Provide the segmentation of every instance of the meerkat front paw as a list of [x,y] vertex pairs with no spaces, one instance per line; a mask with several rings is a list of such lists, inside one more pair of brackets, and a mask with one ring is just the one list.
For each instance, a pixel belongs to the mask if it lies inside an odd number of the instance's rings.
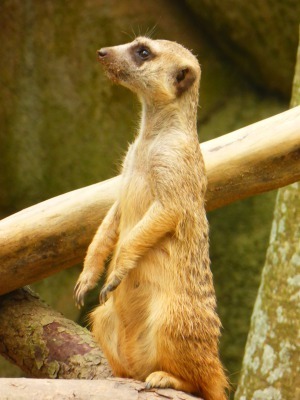
[[79,309],[84,306],[84,298],[87,292],[95,287],[97,283],[97,280],[91,272],[83,271],[80,275],[74,288],[74,296],[75,304]]
[[100,293],[99,297],[99,301],[100,305],[104,305],[108,298],[108,294],[113,291],[118,287],[121,282],[121,278],[117,277],[116,275],[112,273],[108,278],[106,283],[103,287]]

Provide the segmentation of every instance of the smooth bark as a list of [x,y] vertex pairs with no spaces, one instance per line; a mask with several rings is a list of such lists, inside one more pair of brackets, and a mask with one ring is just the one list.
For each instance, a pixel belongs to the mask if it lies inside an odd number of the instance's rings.
[[45,379],[41,380],[18,378],[2,378],[0,381],[0,394],[1,400],[25,400],[58,399],[71,400],[75,399],[88,400],[156,400],[162,399],[177,400],[192,400],[196,398],[188,394],[170,389],[159,389],[145,390],[145,386],[143,383],[127,379],[116,378],[112,378],[105,380],[81,381],[77,380],[51,380]]
[[[107,211],[117,197],[121,181],[120,176],[103,182],[59,196],[24,210],[0,221],[0,270],[2,278],[0,282],[0,295],[46,277],[75,264],[83,259],[87,247]],[[290,110],[205,143],[201,145],[208,176],[207,210],[211,210],[249,196],[284,186],[300,179],[300,106]]]

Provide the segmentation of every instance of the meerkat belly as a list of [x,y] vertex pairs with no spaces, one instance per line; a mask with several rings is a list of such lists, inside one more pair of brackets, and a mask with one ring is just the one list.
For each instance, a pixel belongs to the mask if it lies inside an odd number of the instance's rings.
[[157,276],[168,275],[168,263],[170,263],[170,256],[167,251],[168,241],[166,240],[156,246],[139,259],[136,268],[129,272],[128,276],[124,279],[116,291],[114,299],[116,311],[118,315],[120,323],[119,336],[119,349],[130,373],[137,379],[144,379],[158,367],[157,362],[157,347],[156,343],[158,332],[164,323],[167,316],[168,293],[162,282],[156,279]]
[[[170,275],[169,266],[171,261],[169,252],[167,249],[169,244],[167,239],[162,241],[155,246],[138,259],[136,267],[129,272],[116,291],[115,301],[117,308],[121,315],[125,326],[131,325],[131,320],[138,324],[146,318],[151,311],[150,303],[155,296],[165,295],[164,282],[171,279],[166,275]],[[165,279],[160,281],[156,280],[158,274]]]

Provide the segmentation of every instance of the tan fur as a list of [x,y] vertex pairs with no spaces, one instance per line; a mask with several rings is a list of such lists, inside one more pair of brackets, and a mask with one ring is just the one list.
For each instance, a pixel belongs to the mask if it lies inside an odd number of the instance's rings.
[[[216,313],[216,302],[209,259],[208,228],[204,205],[206,182],[204,165],[198,141],[196,128],[200,67],[195,57],[186,49],[177,43],[140,37],[130,44],[103,49],[99,53],[100,60],[110,78],[136,92],[143,105],[140,133],[127,152],[122,171],[122,186],[118,200],[113,206],[99,228],[88,250],[83,269],[75,289],[75,297],[78,304],[82,306],[85,293],[94,286],[104,270],[104,260],[113,252],[106,282],[100,294],[101,305],[91,314],[92,330],[117,376],[129,377],[147,381],[147,387],[170,387],[201,395],[207,400],[226,400],[225,390],[228,386],[218,354],[218,341],[220,333],[220,321]],[[140,59],[143,48],[150,52],[150,56],[145,60]]]

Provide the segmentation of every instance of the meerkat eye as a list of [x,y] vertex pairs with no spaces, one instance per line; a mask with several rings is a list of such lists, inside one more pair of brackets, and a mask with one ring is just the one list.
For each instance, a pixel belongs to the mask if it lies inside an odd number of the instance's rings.
[[145,60],[149,58],[151,54],[149,49],[143,46],[141,47],[137,50],[137,52],[138,56],[142,59]]

